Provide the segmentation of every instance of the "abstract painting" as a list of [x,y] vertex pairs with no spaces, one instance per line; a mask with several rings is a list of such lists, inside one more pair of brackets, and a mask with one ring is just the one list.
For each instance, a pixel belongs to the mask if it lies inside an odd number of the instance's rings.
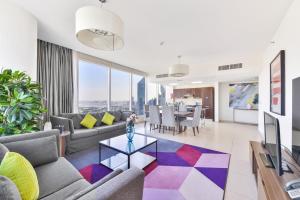
[[230,108],[241,109],[254,110],[258,109],[258,83],[239,83],[235,84],[229,84],[230,89],[229,90],[229,106]]
[[270,111],[277,114],[281,115],[285,115],[285,51],[281,50],[279,53],[270,64]]

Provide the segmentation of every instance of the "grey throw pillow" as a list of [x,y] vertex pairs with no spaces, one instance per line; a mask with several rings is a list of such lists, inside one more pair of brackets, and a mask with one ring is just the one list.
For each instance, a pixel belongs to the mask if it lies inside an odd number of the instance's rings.
[[83,119],[85,115],[82,116],[81,114],[77,114],[70,117],[72,118],[70,118],[73,122],[73,124],[75,129],[80,129],[84,127],[80,125],[80,124]]
[[96,117],[95,118],[97,119],[97,121],[95,126],[98,127],[103,125],[102,120],[102,119],[104,115],[104,113],[103,112],[99,113],[96,113],[92,115]]
[[126,121],[129,116],[134,112],[131,111],[122,111],[121,119],[122,121]]
[[114,121],[116,122],[120,121],[122,116],[122,112],[120,111],[109,111],[109,113],[113,115],[115,117]]
[[3,200],[21,200],[21,197],[19,192],[15,184],[9,179],[3,176],[0,176],[0,199]]
[[56,161],[58,160],[58,153],[56,136],[52,135],[52,136],[33,139],[7,143],[5,144],[9,150],[15,152],[19,153],[28,159],[28,160],[33,166],[34,167]]
[[0,165],[2,161],[2,160],[7,152],[9,152],[8,148],[2,144],[0,142]]

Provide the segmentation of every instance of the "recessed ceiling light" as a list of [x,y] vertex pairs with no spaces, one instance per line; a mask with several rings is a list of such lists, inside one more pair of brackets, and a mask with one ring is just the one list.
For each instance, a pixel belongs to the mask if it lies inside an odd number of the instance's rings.
[[191,83],[195,84],[200,84],[204,82],[201,81],[195,81]]
[[161,41],[160,44],[160,46],[163,46],[165,43],[165,41]]

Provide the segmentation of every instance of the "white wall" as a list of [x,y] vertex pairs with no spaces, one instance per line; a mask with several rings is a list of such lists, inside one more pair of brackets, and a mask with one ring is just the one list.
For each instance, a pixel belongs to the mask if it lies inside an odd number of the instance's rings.
[[4,68],[8,68],[22,70],[27,72],[34,80],[36,79],[37,59],[37,22],[35,18],[30,14],[21,8],[11,3],[7,2],[7,0],[0,0],[0,69]]
[[271,114],[280,119],[281,136],[281,140],[282,144],[290,148],[291,148],[292,136],[292,79],[300,76],[300,1],[296,0],[292,4],[278,29],[275,34],[272,40],[275,41],[275,44],[270,45],[266,50],[263,57],[263,69],[259,77],[259,92],[260,96],[259,115],[259,129],[262,135],[264,130],[263,123],[263,112],[265,111],[269,112],[270,99],[269,86],[269,77],[270,73],[269,69],[269,65],[273,58],[278,54],[281,49],[286,51],[286,108],[286,116],[280,116],[275,114]]
[[233,121],[233,109],[229,107],[229,83],[220,83],[219,90],[219,115],[220,121]]
[[220,104],[219,99],[220,101],[219,89],[220,91],[220,86],[219,82],[216,82],[214,88],[214,102],[215,106],[214,110],[215,118],[215,122],[219,122],[219,118]]

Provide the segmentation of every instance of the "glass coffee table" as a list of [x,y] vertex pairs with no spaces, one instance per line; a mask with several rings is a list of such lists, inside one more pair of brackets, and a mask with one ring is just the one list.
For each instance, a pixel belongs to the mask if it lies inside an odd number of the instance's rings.
[[[118,168],[125,169],[129,169],[131,165],[133,165],[141,169],[147,166],[157,159],[157,139],[155,138],[140,134],[135,134],[132,142],[128,141],[126,134],[118,136],[105,140],[99,141],[99,163],[103,164],[109,168],[114,170]],[[103,147],[115,150],[118,153],[102,161],[102,155],[101,155]],[[146,154],[139,151],[151,145],[155,145],[155,153],[156,151],[155,157]]]

